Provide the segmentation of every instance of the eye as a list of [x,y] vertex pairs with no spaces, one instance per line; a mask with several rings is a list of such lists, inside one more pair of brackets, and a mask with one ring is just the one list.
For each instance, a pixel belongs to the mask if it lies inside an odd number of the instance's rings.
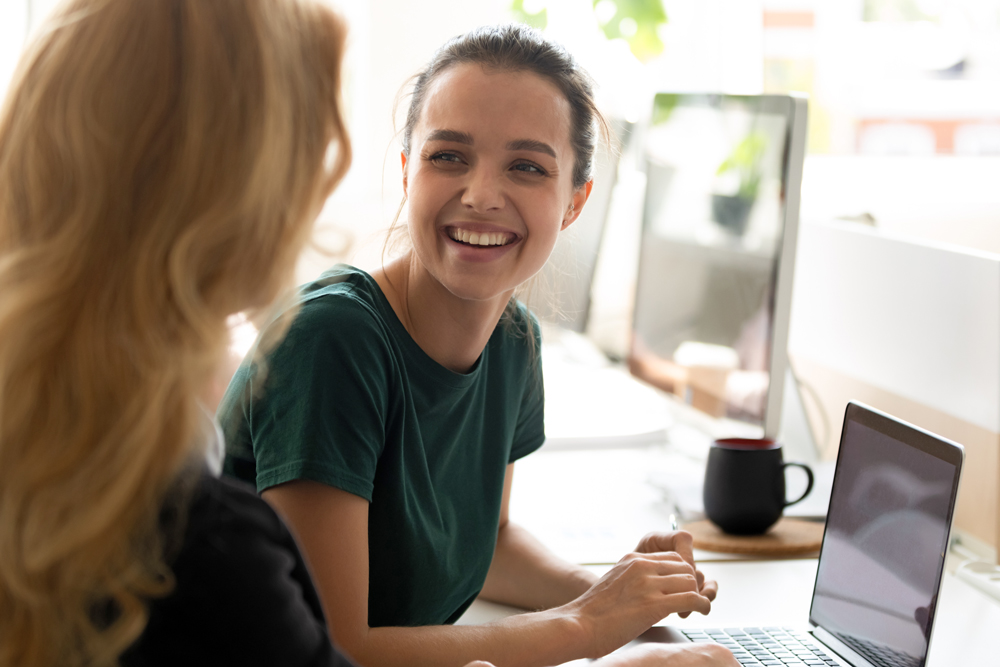
[[547,172],[536,164],[529,162],[518,162],[511,166],[513,170],[528,174],[547,175]]
[[427,159],[432,163],[447,164],[458,164],[462,162],[461,156],[455,153],[446,151],[442,151],[430,155]]

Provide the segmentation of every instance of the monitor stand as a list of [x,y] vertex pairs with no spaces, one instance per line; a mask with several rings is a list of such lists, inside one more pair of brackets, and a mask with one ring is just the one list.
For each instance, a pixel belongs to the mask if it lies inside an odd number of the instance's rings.
[[802,388],[790,368],[786,368],[779,439],[783,446],[785,460],[812,463],[820,461],[820,454],[802,399]]

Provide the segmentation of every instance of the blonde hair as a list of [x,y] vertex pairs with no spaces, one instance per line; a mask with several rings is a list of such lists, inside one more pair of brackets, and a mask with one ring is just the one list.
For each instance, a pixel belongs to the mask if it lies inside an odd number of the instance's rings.
[[345,26],[327,8],[301,0],[69,0],[47,22],[22,56],[0,118],[0,666],[112,664],[146,627],[146,599],[170,592],[172,581],[157,520],[168,491],[197,453],[198,398],[227,347],[227,315],[266,306],[290,286],[294,265],[320,206],[350,165],[350,148],[340,110],[340,75]]

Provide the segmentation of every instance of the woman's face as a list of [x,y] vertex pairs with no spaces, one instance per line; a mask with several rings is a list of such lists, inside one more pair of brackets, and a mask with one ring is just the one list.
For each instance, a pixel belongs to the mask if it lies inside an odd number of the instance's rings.
[[410,157],[403,156],[404,188],[408,199],[410,232],[417,262],[440,284],[458,298],[482,301],[498,299],[505,303],[513,289],[540,271],[551,252],[559,232],[576,219],[589,193],[590,183],[574,190],[572,180],[575,157],[570,141],[570,103],[550,81],[530,72],[492,72],[472,63],[446,69],[429,85],[420,118],[412,133]]

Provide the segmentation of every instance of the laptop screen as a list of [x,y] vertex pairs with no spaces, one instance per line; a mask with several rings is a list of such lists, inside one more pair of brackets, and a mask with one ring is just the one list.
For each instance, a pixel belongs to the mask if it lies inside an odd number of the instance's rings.
[[[950,462],[925,444],[934,437],[883,417],[896,428],[886,430],[870,420],[868,425],[852,418],[852,408],[863,417],[874,414],[850,405],[845,423],[810,616],[812,621],[876,664],[883,664],[874,658],[882,655],[888,664],[924,665],[946,549],[960,466]],[[961,448],[940,444],[960,454]]]

